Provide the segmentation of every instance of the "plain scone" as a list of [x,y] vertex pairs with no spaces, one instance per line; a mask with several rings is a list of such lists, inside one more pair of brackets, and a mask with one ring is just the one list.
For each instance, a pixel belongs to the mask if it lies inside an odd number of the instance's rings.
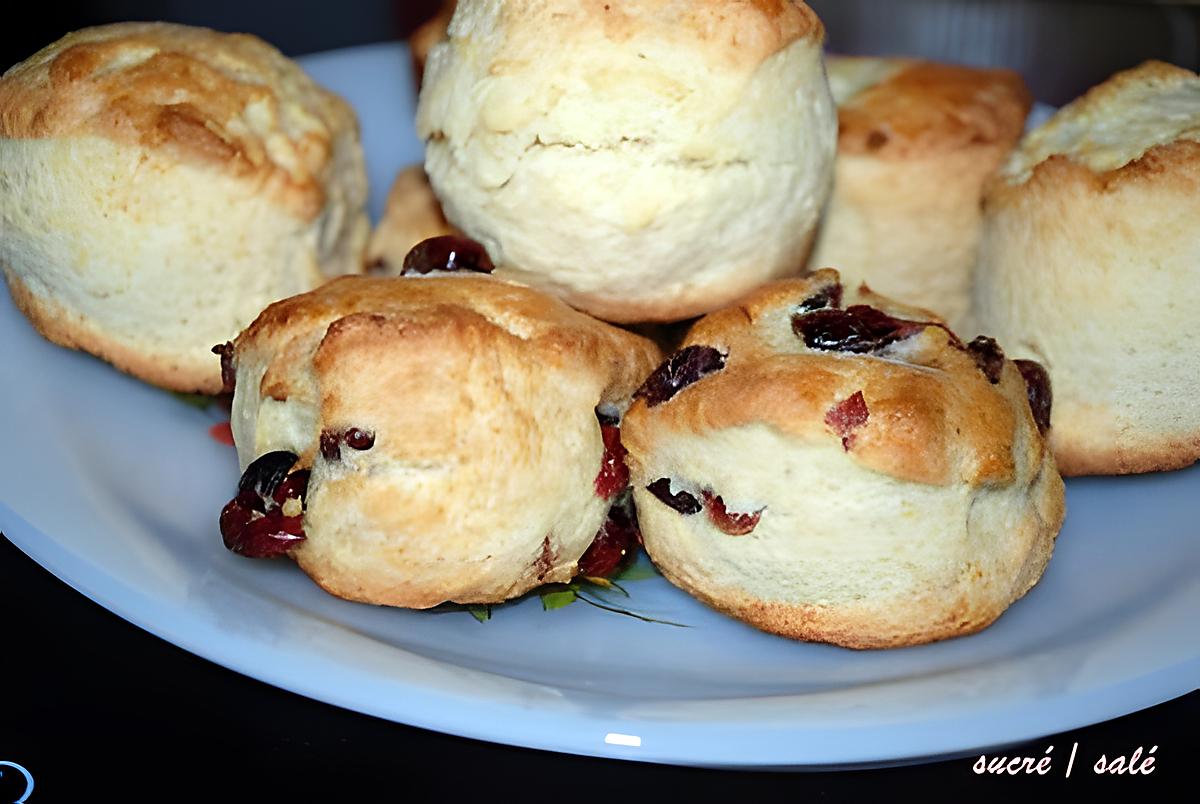
[[801,1],[639,0],[611,4],[569,0],[461,1],[449,26],[448,39],[431,49],[417,114],[418,133],[426,142],[426,170],[449,222],[485,246],[502,274],[555,293],[577,308],[607,320],[627,323],[684,319],[717,308],[771,278],[801,272],[831,182],[836,135],[835,113],[822,66],[823,26]]
[[169,389],[215,393],[222,385],[210,348],[237,335],[269,302],[314,288],[329,275],[360,271],[369,226],[365,215],[366,177],[354,113],[343,101],[314,84],[297,65],[257,38],[163,23],[127,23],[81,30],[66,36],[7,72],[0,81],[0,262],[17,305],[49,340],[93,353],[141,379]]
[[[671,582],[722,612],[777,635],[859,648],[908,646],[970,633],[986,627],[1040,579],[1065,514],[1064,487],[1031,407],[1022,371],[989,341],[964,346],[931,315],[862,291],[846,304],[871,305],[886,316],[855,306],[843,309],[836,271],[822,269],[810,278],[776,281],[697,323],[678,353],[651,376],[626,415],[622,429],[644,544],[655,564]],[[850,339],[856,352],[835,350],[822,339],[840,333]]]
[[1028,135],[989,186],[985,201],[985,225],[974,290],[975,322],[1019,354],[1041,361],[1053,376],[1056,398],[1051,442],[1064,475],[1117,474],[1165,470],[1187,466],[1200,458],[1200,352],[1194,346],[1195,311],[1200,307],[1200,76],[1158,61],[1117,74],[1059,111],[1048,123]]
[[833,192],[809,264],[810,268],[835,267],[849,287],[864,281],[884,295],[935,311],[954,327],[960,327],[970,306],[970,276],[975,262],[981,226],[980,204],[984,183],[1020,139],[1032,98],[1018,74],[1009,70],[990,70],[896,58],[827,57],[829,81],[839,114],[840,131]]
[[[604,520],[611,501],[598,496],[596,481],[606,451],[596,410],[623,411],[633,390],[658,361],[660,353],[649,341],[590,318],[543,293],[480,274],[437,272],[412,278],[343,277],[307,294],[272,304],[237,338],[232,353],[235,382],[232,425],[242,469],[260,456],[277,451],[295,453],[298,467],[311,468],[303,525],[305,540],[289,553],[316,582],[331,593],[354,601],[424,609],[443,602],[492,603],[509,599],[544,583],[569,581]],[[351,447],[346,436],[353,428],[370,435],[370,447]]]

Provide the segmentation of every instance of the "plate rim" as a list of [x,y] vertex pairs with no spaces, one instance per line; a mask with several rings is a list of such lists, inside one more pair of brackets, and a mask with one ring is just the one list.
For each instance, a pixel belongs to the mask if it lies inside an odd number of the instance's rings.
[[[417,695],[426,705],[413,708],[411,700],[402,716],[392,707],[386,712],[349,692],[338,693],[327,684],[305,681],[304,674],[320,677],[320,673],[288,673],[297,649],[280,649],[237,634],[217,634],[209,622],[184,610],[184,620],[167,615],[172,609],[152,606],[138,611],[120,601],[120,595],[147,598],[147,594],[116,579],[40,531],[4,502],[0,502],[0,532],[28,557],[78,593],[144,631],[222,667],[304,697],[363,714],[424,729],[487,742],[560,753],[676,765],[731,769],[813,770],[856,769],[931,762],[986,753],[995,748],[1023,743],[1123,716],[1185,695],[1197,688],[1194,679],[1200,679],[1200,655],[1121,683],[1056,698],[1054,708],[1037,698],[1021,706],[1005,705],[1000,722],[972,711],[934,717],[940,728],[923,730],[919,737],[906,733],[906,751],[880,753],[878,739],[867,739],[867,733],[905,732],[920,724],[919,720],[844,729],[844,736],[855,735],[854,751],[815,757],[811,761],[787,751],[751,758],[729,751],[730,730],[756,729],[755,723],[635,722],[622,715],[603,726],[585,713],[541,712],[541,718],[554,728],[544,731],[523,726],[505,729],[503,717],[472,718],[462,705],[476,712],[489,701],[457,700],[444,689],[420,688],[397,677],[383,680]],[[775,738],[809,746],[818,735],[825,742],[843,732],[775,724],[768,729]],[[453,673],[491,677],[512,688],[518,696],[531,690],[554,689],[549,686],[455,665]],[[648,735],[640,748],[606,744],[600,734],[608,733]],[[346,666],[307,651],[301,664],[327,663],[346,671]],[[510,713],[514,702],[490,702],[491,707]],[[671,700],[667,708],[686,706],[690,701]],[[723,733],[700,735],[706,727]],[[445,707],[459,707],[452,717]],[[575,734],[562,730],[575,725]],[[1072,716],[1063,716],[1064,705]],[[402,648],[387,646],[406,655]]]
[[[921,763],[971,755],[1098,723],[1168,701],[1195,690],[1200,679],[1200,651],[1185,660],[1120,683],[1056,697],[1049,707],[1044,698],[1026,699],[1021,707],[1005,704],[998,720],[983,720],[984,705],[953,712],[941,710],[931,719],[816,729],[794,723],[759,725],[745,715],[734,723],[677,719],[638,722],[622,712],[607,721],[586,709],[532,712],[527,703],[511,727],[507,723],[524,692],[554,690],[551,686],[444,663],[371,639],[417,661],[433,663],[439,672],[450,675],[481,674],[517,692],[512,700],[497,701],[450,695],[449,688],[425,689],[418,682],[394,676],[378,681],[406,693],[382,707],[349,689],[333,690],[311,666],[331,665],[347,673],[370,674],[368,669],[348,667],[307,649],[303,673],[289,669],[297,648],[266,644],[249,636],[224,632],[188,607],[135,606],[137,600],[155,601],[149,594],[111,574],[31,524],[0,499],[0,529],[12,544],[61,582],[140,629],[205,660],[296,694],[352,711],[442,733],[525,748],[596,757],[728,769],[821,770]],[[381,42],[310,54],[297,60],[304,66],[366,56],[409,63],[404,43]],[[641,749],[603,743],[604,731],[637,734],[645,735]],[[777,740],[767,754],[747,757],[750,746],[760,746],[764,733]],[[728,735],[755,730],[754,739],[739,748]],[[802,745],[826,752],[806,760],[795,753]],[[688,700],[663,701],[666,710],[684,708]],[[571,689],[567,701],[587,700],[587,694]],[[925,723],[938,723],[939,728],[910,733]],[[480,711],[503,715],[481,718]],[[406,73],[395,80],[412,81]]]

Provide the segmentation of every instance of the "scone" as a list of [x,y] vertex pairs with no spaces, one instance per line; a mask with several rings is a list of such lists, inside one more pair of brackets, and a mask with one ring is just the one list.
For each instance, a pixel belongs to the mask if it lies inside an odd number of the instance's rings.
[[636,387],[661,357],[651,342],[590,318],[546,294],[465,269],[488,267],[478,247],[452,239],[422,245],[409,261],[410,275],[398,278],[347,277],[269,307],[224,352],[224,371],[235,387],[231,425],[244,473],[238,495],[220,516],[226,546],[248,556],[290,555],[325,590],[351,600],[422,609],[447,601],[484,604],[506,600],[544,583],[566,581],[580,572],[603,575],[613,539],[622,540],[615,557],[637,547],[626,511],[610,511],[627,483],[618,421]]
[[840,131],[833,192],[819,231],[809,267],[836,267],[848,287],[866,281],[876,292],[935,311],[956,328],[963,323],[970,304],[970,278],[977,252],[981,223],[980,203],[985,179],[993,173],[1020,138],[1032,100],[1021,78],[1013,71],[980,69],[904,59],[828,57],[827,66],[832,94],[839,108]]
[[790,0],[681,2],[662,0],[597,3],[580,0],[460,0],[446,40],[431,50],[417,113],[418,134],[426,141],[426,171],[450,223],[486,246],[500,273],[559,295],[573,306],[607,320],[624,323],[680,320],[715,309],[771,278],[801,272],[832,176],[837,123],[822,64],[823,26],[806,4]]
[[367,234],[365,171],[354,114],[343,101],[314,84],[297,65],[257,38],[163,23],[127,23],[80,30],[50,45],[0,78],[0,263],[16,303],[43,335],[59,344],[85,350],[146,381],[178,391],[217,392],[222,384],[209,350],[213,343],[231,339],[271,301],[312,289],[330,275],[361,271]]
[[1042,361],[1054,378],[1056,399],[1052,445],[1064,475],[1120,474],[1180,468],[1200,459],[1200,355],[1193,342],[1194,311],[1200,307],[1200,76],[1158,61],[1116,75],[1067,106],[1022,142],[987,189],[985,223],[974,293],[976,322],[1017,354]]
[[382,219],[372,233],[367,249],[367,267],[374,272],[390,275],[399,273],[406,257],[413,247],[424,240],[445,235],[457,234],[456,230],[447,222],[422,167],[415,165],[400,171],[390,189]]
[[964,344],[930,313],[894,304],[863,289],[844,306],[837,272],[823,269],[809,278],[773,282],[698,323],[677,351],[639,389],[622,428],[642,535],[649,556],[670,581],[717,609],[773,634],[858,648],[897,647],[968,634],[984,628],[1038,581],[1047,563],[1064,516],[1064,486],[1040,429],[1049,422],[1049,379],[1036,363],[1011,363],[991,338]]

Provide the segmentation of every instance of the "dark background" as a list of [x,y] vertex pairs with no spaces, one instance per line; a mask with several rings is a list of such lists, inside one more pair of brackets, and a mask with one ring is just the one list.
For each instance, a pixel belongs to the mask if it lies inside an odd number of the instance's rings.
[[[845,53],[918,55],[981,66],[1005,66],[1020,70],[1038,99],[1059,106],[1117,70],[1135,65],[1148,58],[1157,58],[1196,70],[1200,65],[1200,9],[1196,2],[1074,2],[1070,0],[809,0],[826,24],[830,49]],[[10,17],[0,24],[0,69],[5,69],[70,30],[89,25],[132,19],[158,19],[256,33],[291,56],[402,37],[433,12],[440,0],[358,0],[334,3],[320,0],[267,1],[199,0],[99,0],[86,3],[22,3],[19,24]]]
[[[703,771],[565,756],[492,745],[414,729],[331,707],[284,692],[199,659],[128,624],[57,581],[6,541],[0,541],[0,760],[19,762],[31,771],[38,785],[30,801],[182,801],[203,798],[234,801],[393,801],[467,797],[561,799],[726,798],[739,801],[754,795],[825,800],[877,800],[903,793],[927,800],[1010,799],[1015,795],[1159,797],[1166,782],[1189,782],[1198,742],[1191,729],[1200,719],[1200,692],[1125,718],[1012,749],[1010,753],[1039,756],[1052,743],[1058,752],[1081,743],[1073,778],[976,777],[968,759],[915,767],[839,773],[788,774]],[[1060,105],[1113,72],[1152,57],[1197,69],[1200,45],[1200,11],[1195,4],[915,0],[812,0],[827,25],[830,48],[848,53],[905,53],[981,65],[1017,67],[1041,100]],[[401,38],[432,10],[437,0],[330,2],[149,2],[111,0],[107,2],[22,5],[22,21],[0,23],[0,70],[19,61],[72,28],[126,19],[161,19],[257,33],[291,55]],[[1157,744],[1157,769],[1150,777],[1095,777],[1089,767],[1102,752],[1112,757]],[[0,779],[0,804],[18,795],[11,772]]]

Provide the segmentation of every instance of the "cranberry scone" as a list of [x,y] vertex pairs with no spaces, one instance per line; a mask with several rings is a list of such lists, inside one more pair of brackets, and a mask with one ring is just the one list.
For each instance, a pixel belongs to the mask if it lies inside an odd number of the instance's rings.
[[1064,475],[1119,474],[1176,469],[1200,459],[1200,356],[1191,336],[1195,310],[1200,307],[1200,75],[1157,61],[1117,74],[1062,109],[1043,126],[1029,134],[989,185],[985,200],[985,226],[975,278],[974,316],[979,328],[992,333],[1017,354],[1040,360],[1054,376],[1056,401],[1051,442]]
[[863,288],[845,303],[837,272],[824,269],[805,279],[776,281],[696,323],[679,351],[662,363],[638,391],[622,428],[644,545],[653,561],[671,582],[721,611],[771,633],[856,648],[883,648],[917,644],[979,631],[1040,580],[1065,514],[1063,484],[1043,436],[1050,414],[1049,378],[1035,362],[1014,363],[987,337],[963,344],[936,316],[891,302]]
[[898,58],[828,57],[827,66],[831,89],[839,108],[839,137],[834,186],[809,264],[813,268],[835,266],[849,287],[863,281],[884,295],[934,311],[956,328],[962,323],[970,305],[970,281],[981,229],[980,203],[984,184],[1019,140],[1032,99],[1019,75],[1011,70],[983,69]]
[[811,8],[797,0],[630,0],[608,3],[579,0],[459,0],[445,40],[431,50],[417,112],[417,131],[426,143],[426,171],[451,224],[485,245],[500,274],[549,291],[594,316],[623,323],[677,321],[719,308],[766,280],[801,272],[831,183],[837,124],[822,61],[823,26]]
[[213,344],[236,336],[269,302],[312,289],[331,275],[360,272],[369,227],[365,212],[366,177],[356,118],[346,102],[318,86],[293,62],[256,37],[164,23],[124,23],[80,30],[52,44],[0,77],[0,264],[17,305],[45,337],[59,344],[85,350],[144,380],[174,390],[216,393],[222,382],[209,350]]
[[243,474],[238,493],[220,515],[225,546],[251,558],[289,555],[324,589],[344,599],[422,609],[447,601],[494,604],[546,583],[567,581],[577,574],[604,575],[636,547],[635,521],[621,502],[627,481],[618,424],[632,393],[661,357],[651,342],[578,313],[551,296],[474,271],[491,267],[478,245],[454,237],[420,243],[401,277],[346,277],[269,307],[232,343],[220,349],[224,372],[234,389],[232,426]]

